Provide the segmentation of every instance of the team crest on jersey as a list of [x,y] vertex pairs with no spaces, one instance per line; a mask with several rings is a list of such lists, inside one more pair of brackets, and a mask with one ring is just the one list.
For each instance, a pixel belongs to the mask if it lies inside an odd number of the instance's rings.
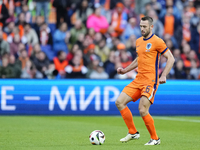
[[146,48],[147,50],[151,49],[152,45],[151,43],[147,43]]

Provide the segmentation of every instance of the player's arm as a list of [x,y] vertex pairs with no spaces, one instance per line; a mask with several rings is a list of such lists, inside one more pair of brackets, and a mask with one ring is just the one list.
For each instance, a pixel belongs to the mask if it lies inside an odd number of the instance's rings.
[[130,65],[123,69],[122,67],[121,69],[121,67],[117,69],[117,73],[120,74],[124,74],[138,67],[137,57]]
[[170,71],[173,66],[173,65],[175,61],[175,60],[171,52],[170,51],[169,49],[167,52],[162,55],[167,58],[167,62],[165,67],[163,71],[159,80],[160,84],[166,83],[166,77]]

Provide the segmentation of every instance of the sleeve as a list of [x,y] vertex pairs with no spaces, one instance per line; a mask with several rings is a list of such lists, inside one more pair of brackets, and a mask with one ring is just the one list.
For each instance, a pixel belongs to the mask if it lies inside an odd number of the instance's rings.
[[93,26],[93,19],[91,17],[93,16],[89,16],[86,23],[87,28],[92,28]]
[[168,51],[168,48],[163,40],[159,38],[159,41],[157,43],[157,51],[163,55],[164,53]]

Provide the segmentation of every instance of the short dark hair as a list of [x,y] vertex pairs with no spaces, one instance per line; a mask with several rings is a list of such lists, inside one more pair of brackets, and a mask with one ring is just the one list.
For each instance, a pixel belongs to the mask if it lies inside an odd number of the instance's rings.
[[59,50],[57,53],[58,58],[60,56],[61,56],[64,51],[63,50]]
[[147,16],[141,18],[142,21],[146,21],[147,20],[151,26],[153,23],[153,19],[151,17]]

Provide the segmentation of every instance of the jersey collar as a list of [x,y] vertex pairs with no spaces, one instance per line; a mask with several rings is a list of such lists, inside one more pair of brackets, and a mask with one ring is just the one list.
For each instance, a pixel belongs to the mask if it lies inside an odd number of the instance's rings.
[[153,37],[154,34],[152,34],[149,38],[145,39],[145,38],[142,39],[145,41],[146,41]]

